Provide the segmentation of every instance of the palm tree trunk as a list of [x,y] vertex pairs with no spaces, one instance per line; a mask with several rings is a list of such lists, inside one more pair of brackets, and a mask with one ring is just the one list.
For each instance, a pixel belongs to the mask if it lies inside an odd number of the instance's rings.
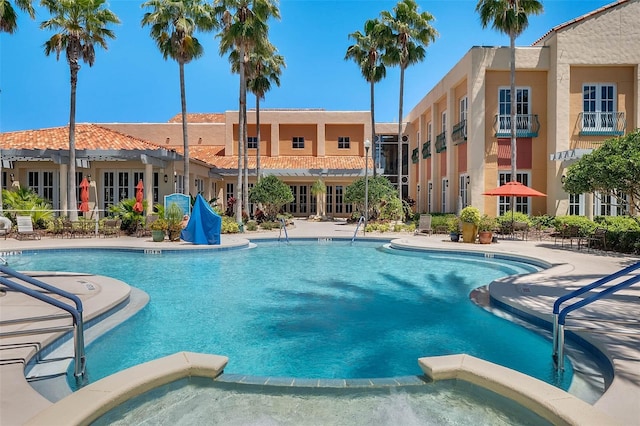
[[76,189],[76,151],[75,147],[76,107],[76,100],[77,78],[79,67],[77,62],[78,54],[71,53],[71,56],[76,59],[69,59],[70,69],[70,83],[71,87],[70,100],[69,137],[69,161],[67,191],[67,212],[69,219],[73,221],[77,220]]
[[248,201],[248,122],[247,117],[246,98],[247,94],[246,85],[245,83],[244,96],[244,124],[245,128],[244,135],[245,133],[244,144],[244,160],[243,171],[244,175],[243,186],[243,211],[249,214]]
[[190,195],[190,177],[189,150],[187,126],[187,116],[186,97],[184,73],[184,63],[179,62],[180,78],[181,106],[182,119],[183,141],[184,154],[183,155],[184,163],[183,170],[183,194]]
[[370,99],[371,115],[372,135],[372,139],[371,141],[373,145],[372,155],[373,165],[373,175],[375,178],[377,173],[376,158],[377,146],[375,125],[374,108],[374,84],[373,78],[370,83]]
[[261,173],[260,155],[261,134],[260,127],[260,96],[256,95],[256,118],[257,138],[256,161],[256,183],[260,180],[261,175],[259,174]]
[[242,224],[243,188],[243,156],[245,135],[244,133],[245,129],[244,124],[245,117],[243,113],[243,104],[246,100],[246,95],[243,97],[246,82],[245,77],[244,62],[241,58],[244,58],[244,46],[241,45],[239,53],[241,60],[239,65],[240,87],[239,102],[238,151],[238,175],[236,193],[236,221],[239,225]]
[[401,201],[402,199],[402,125],[403,103],[404,77],[404,73],[405,67],[401,62],[400,69],[400,91],[399,104],[398,127],[398,144],[397,163],[398,183],[397,181],[398,189],[398,194]]
[[[516,120],[516,97],[515,72],[515,35],[512,31],[510,34],[510,90],[511,98],[510,96],[511,122],[511,144],[510,142],[511,150],[511,181],[515,182],[517,179],[517,159]],[[515,210],[515,197],[510,197],[510,208],[512,212]]]

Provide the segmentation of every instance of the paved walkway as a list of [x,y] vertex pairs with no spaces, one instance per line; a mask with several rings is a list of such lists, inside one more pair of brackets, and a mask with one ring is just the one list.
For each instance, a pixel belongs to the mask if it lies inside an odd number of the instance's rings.
[[[509,278],[493,283],[490,288],[491,296],[502,302],[549,321],[553,302],[558,296],[640,260],[640,258],[601,252],[562,248],[551,240],[535,241],[519,241],[501,240],[498,244],[484,245],[451,243],[445,235],[417,236],[407,233],[368,233],[364,236],[361,230],[357,238],[378,238],[393,239],[393,244],[406,248],[424,248],[454,250],[476,250],[532,257],[550,263],[553,267],[536,274]],[[637,335],[609,332],[610,328],[603,333],[581,332],[581,336],[600,348],[613,363],[615,376],[607,391],[593,406],[609,415],[624,425],[640,425],[640,340]],[[0,425],[19,425],[52,403],[31,388],[24,378],[24,365],[42,344],[52,340],[51,335],[4,337],[0,338]],[[45,280],[79,294],[85,305],[84,318],[91,319],[125,299],[131,290],[127,284],[106,277],[81,275],[77,276],[48,276]],[[11,258],[11,252],[33,249],[83,247],[129,247],[155,249],[211,249],[207,246],[196,246],[186,243],[153,243],[150,238],[121,237],[115,238],[55,239],[46,237],[38,241],[0,240],[0,256]],[[640,289],[632,287],[605,301],[600,301],[592,305],[584,314],[612,320],[640,318]],[[288,238],[352,238],[356,226],[342,222],[311,222],[296,219],[293,226],[287,230]],[[13,292],[0,293],[0,321],[21,317],[48,314],[51,310]],[[278,230],[221,236],[221,247],[243,246],[250,240],[284,237]],[[2,332],[33,327],[29,322],[2,326]],[[622,324],[615,329],[623,330]]]

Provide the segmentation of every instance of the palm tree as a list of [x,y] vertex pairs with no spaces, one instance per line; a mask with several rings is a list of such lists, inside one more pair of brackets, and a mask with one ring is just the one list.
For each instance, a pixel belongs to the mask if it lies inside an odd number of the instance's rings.
[[516,164],[517,156],[516,133],[516,112],[515,65],[515,43],[516,37],[522,33],[528,26],[528,15],[533,14],[539,14],[543,12],[543,6],[541,2],[537,0],[479,0],[476,6],[476,11],[480,16],[481,23],[484,29],[491,23],[492,28],[509,36],[510,40],[510,111],[511,115],[510,119],[511,141],[511,181],[516,181]]
[[[4,32],[12,34],[17,30],[17,13],[8,0],[0,0],[0,32]],[[15,5],[20,9],[29,14],[29,15],[33,20],[35,17],[35,11],[32,4],[32,0],[15,0]]]
[[180,84],[183,139],[183,194],[190,194],[190,173],[186,99],[184,71],[184,65],[202,56],[205,50],[194,35],[195,31],[210,31],[216,28],[217,23],[214,17],[213,8],[203,0],[149,0],[142,4],[142,8],[151,8],[150,12],[145,13],[141,22],[142,26],[151,25],[150,35],[156,43],[165,60],[172,57],[178,64]]
[[279,10],[274,0],[216,0],[215,4],[217,16],[221,18],[223,26],[222,31],[219,35],[220,41],[220,55],[236,51],[238,59],[238,73],[240,78],[239,101],[238,152],[238,176],[236,193],[241,207],[236,210],[236,219],[238,223],[242,223],[242,209],[248,209],[248,184],[245,178],[245,184],[243,189],[243,156],[246,149],[247,140],[246,135],[246,100],[247,84],[245,72],[245,67],[250,53],[255,45],[260,43],[267,39],[268,33],[267,21],[271,18],[280,19]]
[[[370,83],[370,105],[372,132],[371,139],[373,143],[373,153],[377,152],[377,143],[375,124],[374,91],[374,85],[386,76],[386,68],[381,59],[385,46],[391,39],[391,34],[388,27],[382,24],[378,19],[373,20],[367,20],[364,25],[364,34],[359,31],[349,34],[349,38],[354,40],[354,44],[348,47],[345,56],[345,60],[352,59],[360,68],[362,75],[366,81]],[[376,157],[374,153],[373,158],[373,172],[375,177],[377,172]]]
[[95,60],[95,45],[99,46],[107,50],[107,38],[115,39],[115,33],[106,27],[110,24],[116,24],[120,22],[117,16],[107,8],[106,0],[42,0],[41,4],[49,11],[51,18],[41,23],[41,29],[57,31],[44,45],[45,53],[48,57],[54,51],[58,60],[61,52],[65,51],[70,70],[70,81],[71,85],[69,131],[69,162],[67,188],[67,209],[69,216],[73,221],[77,218],[76,181],[75,125],[76,107],[76,91],[80,60],[92,66]]
[[431,24],[434,18],[429,12],[419,12],[417,3],[413,0],[401,0],[393,9],[393,14],[387,11],[381,12],[382,21],[393,34],[394,43],[386,49],[383,60],[386,64],[400,66],[400,89],[398,123],[398,188],[400,200],[402,198],[402,130],[403,108],[404,72],[408,66],[422,61],[426,54],[426,47],[433,42],[438,34]]
[[283,56],[276,53],[277,49],[270,43],[262,49],[257,49],[249,55],[248,67],[249,73],[249,78],[247,82],[247,87],[256,96],[256,116],[257,138],[256,163],[256,179],[260,180],[260,142],[261,138],[260,127],[260,101],[271,88],[272,82],[280,87],[280,76],[282,73],[282,69],[287,67]]

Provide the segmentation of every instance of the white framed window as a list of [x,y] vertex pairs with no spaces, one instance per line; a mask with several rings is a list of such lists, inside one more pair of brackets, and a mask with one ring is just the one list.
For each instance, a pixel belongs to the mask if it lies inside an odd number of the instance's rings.
[[584,194],[569,194],[568,215],[585,215],[585,198]]
[[[515,104],[516,108],[516,130],[531,130],[531,125],[530,114],[531,108],[530,87],[516,87],[516,100]],[[498,98],[498,133],[511,132],[511,102],[510,87],[500,87]]]
[[460,113],[460,122],[466,121],[467,117],[468,102],[468,98],[465,96],[460,99],[459,111]]
[[469,190],[470,178],[468,174],[461,174],[459,177],[459,192],[460,200],[462,204],[459,208],[463,208],[469,205]]
[[184,175],[179,174],[175,173],[177,174],[174,174],[174,192],[177,193],[183,193],[184,187]]
[[196,178],[194,184],[195,182],[195,190],[196,194],[202,194],[204,191],[204,180],[199,178]]
[[622,195],[618,198],[612,194],[604,194],[597,192],[594,195],[594,215],[599,216],[620,216],[628,214],[629,210],[629,205],[626,195]]
[[449,181],[447,178],[443,178],[441,182],[441,212],[445,214],[448,210],[447,195],[449,185]]
[[[54,205],[58,198],[57,183],[57,174],[52,171],[29,171],[27,174],[27,186],[41,198],[48,201],[53,205]],[[81,181],[76,175],[77,192],[79,198],[79,185]],[[81,171],[79,176],[82,176]]]
[[[520,212],[526,214],[530,214],[531,209],[530,204],[530,197],[514,197],[514,208],[516,212]],[[500,216],[511,209],[511,197],[506,197],[500,196],[498,199],[498,213]],[[530,172],[517,172],[516,176],[516,180],[521,183],[528,186],[530,179]],[[499,179],[498,186],[499,186],[511,181],[511,172],[507,171],[501,172],[499,174]]]
[[257,149],[258,147],[258,141],[257,136],[251,136],[247,137],[247,148],[250,149]]
[[304,137],[293,137],[292,140],[292,148],[297,149],[303,149],[304,147]]
[[427,134],[426,139],[427,141],[431,141],[433,136],[432,131],[432,124],[430,121],[427,125]]
[[583,131],[611,131],[615,130],[616,124],[616,85],[609,83],[588,83],[583,85]]
[[350,147],[350,137],[346,136],[341,136],[339,137],[338,138],[338,149],[349,149]]
[[444,132],[446,132],[447,128],[447,111],[443,111],[441,115],[441,133]]
[[427,186],[428,189],[427,194],[427,212],[431,212],[433,208],[433,202],[432,204],[433,196],[433,183],[432,181],[428,181]]

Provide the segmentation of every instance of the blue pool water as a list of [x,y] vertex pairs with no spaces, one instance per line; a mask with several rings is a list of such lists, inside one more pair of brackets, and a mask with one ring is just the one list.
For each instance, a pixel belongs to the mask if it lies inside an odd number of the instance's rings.
[[338,241],[326,244],[308,241],[289,245],[265,242],[250,250],[215,252],[196,252],[149,255],[135,252],[95,251],[40,252],[13,258],[10,266],[16,269],[89,272],[117,278],[143,290],[150,295],[150,303],[134,317],[91,344],[86,351],[89,380],[93,381],[133,365],[180,351],[190,351],[225,355],[230,358],[225,373],[306,378],[372,378],[422,374],[416,359],[426,356],[466,353],[509,367],[567,389],[572,376],[571,363],[561,379],[557,379],[551,359],[551,342],[535,333],[485,311],[469,301],[469,292],[503,276],[533,272],[537,267],[500,259],[471,258],[450,253],[389,252],[378,242],[358,242],[354,245]]

